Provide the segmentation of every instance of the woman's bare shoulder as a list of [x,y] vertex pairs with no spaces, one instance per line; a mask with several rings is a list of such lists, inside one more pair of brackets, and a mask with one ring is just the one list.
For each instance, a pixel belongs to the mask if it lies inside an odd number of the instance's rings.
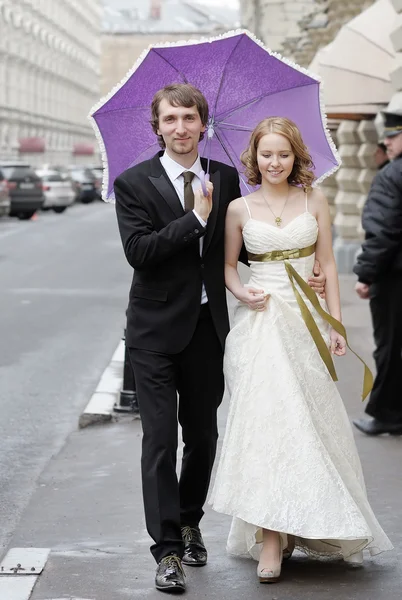
[[327,199],[325,195],[322,190],[318,187],[313,187],[315,188],[309,188],[311,189],[307,192],[308,194],[308,198],[313,202],[323,202],[323,201],[327,202]]
[[325,195],[319,187],[315,187],[310,189],[307,193],[308,193],[308,202],[309,210],[317,214],[318,215],[322,211],[328,210],[328,201]]
[[228,206],[228,213],[232,215],[237,215],[242,214],[243,211],[245,207],[245,203],[243,195],[231,201]]

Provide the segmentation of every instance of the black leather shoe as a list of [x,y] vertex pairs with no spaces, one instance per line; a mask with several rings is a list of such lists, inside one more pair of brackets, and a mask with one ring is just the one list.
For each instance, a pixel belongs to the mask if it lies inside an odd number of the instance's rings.
[[385,423],[373,418],[367,419],[361,418],[359,419],[353,420],[353,423],[359,430],[368,435],[372,435],[373,436],[388,433],[392,435],[402,435],[402,423],[397,424]]
[[174,553],[163,558],[159,563],[157,567],[155,579],[155,586],[158,590],[169,593],[175,593],[179,594],[185,592],[186,587],[185,582],[185,576],[182,565],[181,559]]
[[200,531],[198,527],[192,527],[186,526],[181,528],[183,540],[185,545],[184,553],[182,561],[186,566],[204,566],[207,562],[207,552]]

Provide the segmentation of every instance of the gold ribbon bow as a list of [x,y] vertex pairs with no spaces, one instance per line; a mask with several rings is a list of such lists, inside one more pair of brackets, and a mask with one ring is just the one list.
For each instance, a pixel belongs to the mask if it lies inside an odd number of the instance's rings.
[[333,317],[322,308],[316,294],[294,268],[289,261],[290,258],[297,258],[309,256],[315,252],[315,245],[297,250],[274,251],[263,254],[249,254],[249,260],[262,262],[282,260],[285,262],[285,267],[304,321],[312,337],[321,357],[334,381],[338,381],[338,379],[332,357],[329,349],[310,311],[297,288],[295,282],[297,283],[317,312],[334,330],[345,338],[347,346],[356,357],[361,361],[364,366],[364,372],[362,398],[363,401],[370,392],[373,386],[373,376],[370,370],[364,361],[350,346],[348,342],[346,330],[342,323]]
[[281,250],[276,250],[264,253],[265,254],[253,254],[249,253],[248,257],[250,261],[264,262],[275,261],[282,261],[290,259],[296,259],[309,256],[314,253],[315,249],[315,244],[306,247],[301,249]]

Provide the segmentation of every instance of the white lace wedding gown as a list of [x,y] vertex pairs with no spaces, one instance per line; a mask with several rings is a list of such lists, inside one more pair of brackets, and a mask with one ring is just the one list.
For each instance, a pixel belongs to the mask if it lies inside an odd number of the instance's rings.
[[[251,262],[250,286],[263,289],[271,295],[265,312],[254,311],[241,304],[236,309],[232,328],[227,338],[224,364],[226,383],[230,396],[230,407],[219,465],[210,501],[214,510],[233,516],[227,547],[229,553],[259,559],[262,528],[282,532],[286,548],[286,533],[296,537],[296,547],[314,556],[346,558],[368,547],[372,555],[391,549],[392,545],[377,521],[368,502],[361,467],[348,417],[341,398],[303,320],[283,261]],[[243,229],[244,240],[248,253],[261,254],[274,250],[285,250],[308,247],[316,242],[318,231],[316,219],[308,210],[306,198],[306,211],[282,228],[252,218],[251,214]],[[314,254],[304,258],[291,259],[290,263],[306,281],[312,273],[314,258]],[[304,298],[324,338],[329,341],[327,325]]]

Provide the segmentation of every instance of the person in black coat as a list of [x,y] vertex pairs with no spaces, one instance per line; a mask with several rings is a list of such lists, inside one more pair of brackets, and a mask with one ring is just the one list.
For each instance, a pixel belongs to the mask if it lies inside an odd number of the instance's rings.
[[402,434],[402,114],[385,112],[385,145],[391,162],[382,168],[375,176],[363,211],[362,221],[365,237],[361,253],[358,257],[354,270],[358,277],[356,291],[361,298],[370,298],[370,308],[372,317],[376,349],[374,353],[377,373],[366,412],[372,419],[357,419],[352,421],[358,429],[369,435],[376,435],[384,433]]
[[[241,195],[236,168],[211,160],[209,164],[210,181],[206,198],[201,191],[200,171],[207,169],[207,161],[198,156],[198,144],[206,129],[209,106],[201,92],[189,84],[175,84],[158,91],[152,102],[152,126],[163,150],[153,157],[123,172],[114,182],[118,224],[126,258],[134,270],[127,315],[126,342],[134,372],[143,433],[142,460],[142,480],[147,529],[154,542],[150,549],[158,564],[155,583],[161,591],[185,591],[183,564],[202,567],[208,561],[199,526],[207,493],[218,440],[217,413],[224,392],[223,355],[225,340],[229,327],[224,276],[224,223],[228,204]],[[180,479],[176,474],[176,458],[178,439],[178,420],[181,426],[184,447]],[[322,272],[309,283],[318,292],[322,292],[325,278]],[[249,306],[265,301],[263,295],[256,289]],[[242,260],[248,262],[244,252]]]

